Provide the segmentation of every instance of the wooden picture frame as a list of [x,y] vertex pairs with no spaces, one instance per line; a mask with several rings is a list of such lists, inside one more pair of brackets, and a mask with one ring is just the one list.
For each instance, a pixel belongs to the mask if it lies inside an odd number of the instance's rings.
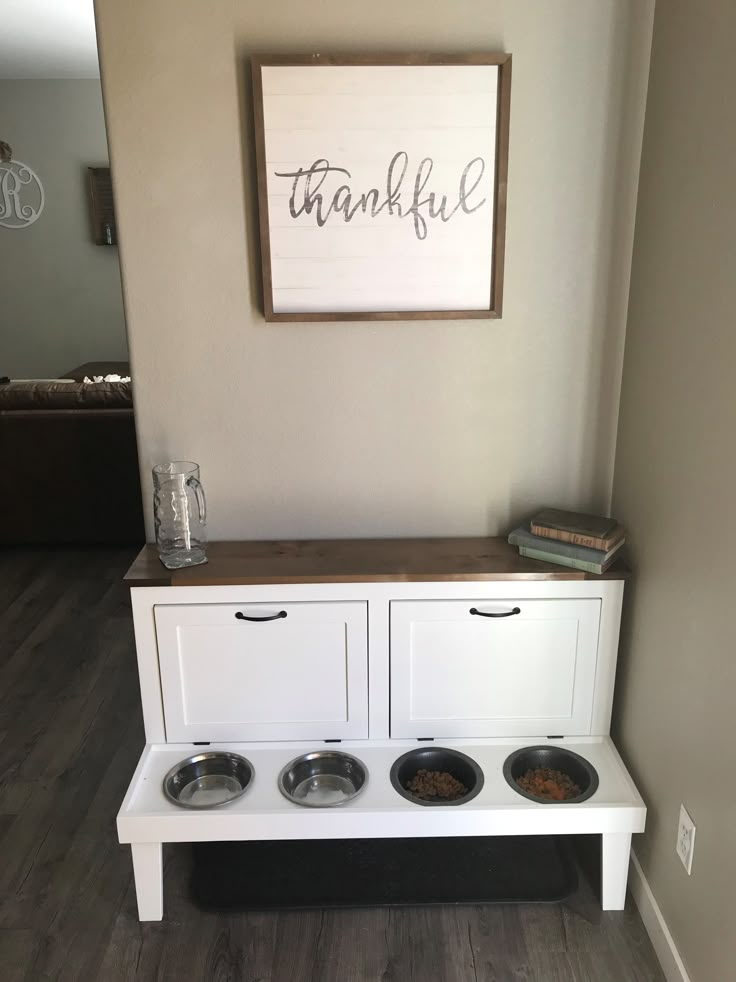
[[93,241],[97,245],[115,245],[117,240],[111,172],[109,167],[87,167],[90,202],[90,218]]
[[511,75],[511,55],[504,52],[454,55],[253,56],[252,67],[259,212],[265,319],[269,321],[311,321],[500,318],[502,309]]

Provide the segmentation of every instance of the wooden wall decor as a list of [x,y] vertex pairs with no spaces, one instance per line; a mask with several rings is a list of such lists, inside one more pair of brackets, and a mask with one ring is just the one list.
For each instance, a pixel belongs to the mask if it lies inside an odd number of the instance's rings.
[[117,243],[117,237],[110,167],[89,167],[88,172],[90,199],[92,233],[94,242],[98,245],[113,245]]
[[501,317],[502,300],[511,72],[511,54],[481,53],[456,56],[424,55],[342,57],[319,55],[254,57],[252,61],[257,168],[265,316],[270,321],[375,320]]
[[43,210],[45,201],[45,192],[40,178],[30,166],[14,158],[11,146],[5,141],[0,140],[0,227],[13,230],[26,228],[38,220]]

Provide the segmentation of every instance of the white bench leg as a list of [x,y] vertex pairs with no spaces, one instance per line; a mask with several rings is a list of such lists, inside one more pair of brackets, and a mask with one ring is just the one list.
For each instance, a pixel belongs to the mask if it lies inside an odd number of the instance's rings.
[[131,846],[139,921],[160,921],[163,917],[163,884],[162,845],[159,841],[155,843],[134,843]]
[[602,859],[601,878],[602,910],[623,910],[625,905],[631,843],[631,833],[605,833],[601,835],[602,842],[601,855]]

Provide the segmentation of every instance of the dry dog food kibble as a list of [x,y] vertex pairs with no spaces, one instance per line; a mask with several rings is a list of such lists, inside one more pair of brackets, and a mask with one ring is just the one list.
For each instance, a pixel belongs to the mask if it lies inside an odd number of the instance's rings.
[[560,771],[547,768],[530,769],[516,780],[519,787],[528,793],[547,800],[562,801],[571,799],[580,795],[581,790],[568,775]]
[[426,800],[437,798],[445,800],[455,800],[465,795],[468,790],[461,782],[457,780],[448,772],[432,771],[420,769],[412,779],[407,783],[406,788],[419,798]]

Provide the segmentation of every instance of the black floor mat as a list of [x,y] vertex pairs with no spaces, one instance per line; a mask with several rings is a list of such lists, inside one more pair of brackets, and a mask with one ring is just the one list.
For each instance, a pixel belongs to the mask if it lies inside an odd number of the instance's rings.
[[577,871],[567,836],[515,836],[506,837],[328,840],[194,843],[191,892],[196,905],[207,910],[219,910],[505,902],[558,901],[570,895],[577,888]]

